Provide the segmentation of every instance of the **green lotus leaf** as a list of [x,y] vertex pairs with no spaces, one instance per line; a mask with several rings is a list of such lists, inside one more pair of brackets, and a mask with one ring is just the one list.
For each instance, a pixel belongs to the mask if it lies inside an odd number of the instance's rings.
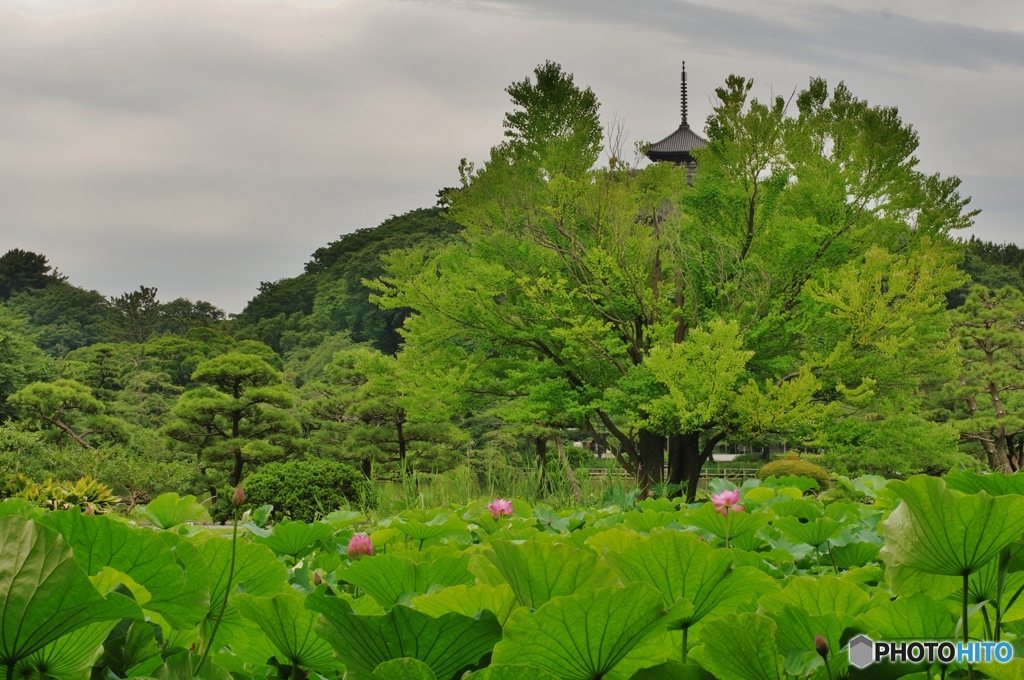
[[48,644],[43,648],[17,664],[15,673],[18,678],[39,677],[50,677],[65,680],[76,680],[89,677],[93,665],[103,651],[103,642],[118,622],[114,620],[97,622],[78,629]]
[[355,614],[345,599],[326,596],[326,591],[318,590],[306,597],[306,607],[321,614],[316,625],[317,632],[333,647],[349,673],[357,677],[372,677],[374,670],[384,662],[405,657],[418,659],[428,665],[439,680],[452,680],[479,663],[502,637],[502,629],[493,615],[485,611],[476,618],[452,612],[436,618],[402,605],[395,606],[383,616],[362,616]]
[[876,544],[868,542],[855,542],[840,546],[831,546],[831,552],[832,556],[837,566],[842,569],[849,569],[853,567],[863,566],[877,559],[879,554],[880,546]]
[[90,577],[107,568],[123,573],[145,590],[148,596],[140,598],[144,610],[161,614],[175,628],[190,628],[199,623],[209,607],[209,591],[203,568],[199,565],[187,575],[174,550],[168,549],[168,542],[177,542],[177,537],[165,538],[165,534],[146,529],[132,527],[110,516],[86,516],[76,509],[47,514],[40,522],[59,532],[72,549],[76,560]]
[[[266,546],[239,540],[236,547],[234,576],[231,580],[232,593],[243,592],[260,597],[271,596],[283,590],[287,582],[287,569]],[[208,534],[195,546],[208,566],[210,581],[210,594],[211,610],[219,610],[224,597],[231,565],[232,540],[230,536],[217,536]]]
[[856,620],[859,628],[876,635],[876,639],[893,640],[936,640],[953,639],[956,631],[957,619],[950,611],[946,603],[938,602],[922,594],[915,595],[884,601],[879,605],[859,615]]
[[491,665],[468,676],[466,680],[559,680],[559,679],[545,671],[533,666],[510,664],[501,664],[499,665]]
[[666,625],[666,611],[661,593],[645,583],[633,583],[625,587],[611,587],[590,592],[551,599],[534,612],[522,608],[515,611],[505,627],[502,641],[495,646],[492,659],[494,664],[515,663],[536,666],[563,680],[588,680],[605,677],[630,651],[659,626]]
[[711,620],[704,624],[700,632],[699,638],[703,646],[694,650],[694,654],[705,668],[720,680],[780,680],[784,677],[783,660],[776,650],[775,636],[777,627],[774,621],[767,616],[755,613],[744,613],[734,617],[724,617]]
[[1024,496],[992,496],[985,492],[957,497],[941,479],[920,475],[903,482],[893,480],[887,488],[903,501],[881,525],[886,543],[880,554],[888,567],[904,566],[927,573],[954,576],[973,573],[1024,534]]
[[983,474],[967,471],[956,470],[948,473],[943,477],[949,489],[954,489],[970,495],[984,490],[991,495],[995,496],[1015,494],[1024,496],[1024,475],[995,473]]
[[142,618],[142,611],[136,603],[115,592],[105,597],[98,592],[74,558],[71,548],[59,533],[41,524],[14,515],[0,518],[0,664],[12,667],[49,644],[76,630],[97,622],[131,618]]
[[306,552],[318,541],[324,541],[333,538],[334,530],[330,525],[319,522],[308,524],[301,522],[283,520],[274,526],[269,536],[263,537],[258,536],[253,538],[253,542],[265,545],[277,555],[285,555],[295,558]]
[[848,582],[832,575],[823,575],[818,577],[803,576],[794,578],[779,592],[767,595],[761,598],[760,603],[761,608],[767,611],[780,611],[787,605],[792,605],[803,609],[812,616],[821,616],[836,612],[841,612],[851,617],[855,617],[872,607],[871,598],[865,591],[854,583]]
[[828,517],[822,517],[806,522],[802,522],[796,517],[791,516],[780,518],[775,520],[774,524],[789,540],[819,548],[828,541],[837,537],[844,527],[843,523]]
[[12,497],[0,502],[0,517],[4,517],[12,515],[34,520],[43,516],[45,511],[24,498]]
[[[225,644],[230,645],[235,654],[252,663],[264,663],[267,658],[266,650],[269,643],[256,623],[244,618],[232,603],[225,608],[223,618],[216,634],[216,640],[209,640],[216,619],[224,600],[231,563],[231,536],[207,535],[195,546],[208,566],[210,578],[210,596],[211,606],[200,626],[205,644],[212,644],[214,649],[219,649]],[[236,547],[234,576],[231,580],[231,594],[242,592],[259,597],[269,597],[283,591],[287,586],[287,569],[266,546],[239,540]]]
[[136,507],[135,512],[160,529],[167,530],[187,522],[210,522],[210,517],[206,508],[196,501],[196,497],[191,495],[180,497],[175,493],[171,492],[160,495],[149,504]]
[[796,499],[784,498],[773,503],[769,506],[777,517],[796,517],[799,519],[810,521],[818,518],[824,516],[824,510],[822,504],[816,500],[802,498]]
[[[331,646],[315,633],[316,613],[304,607],[304,598],[296,593],[285,592],[269,597],[258,597],[246,594],[235,595],[232,599],[233,603],[245,618],[255,622],[273,645],[278,661],[305,669],[327,669],[336,666]],[[268,649],[267,658],[271,656]]]
[[780,587],[774,579],[754,567],[734,567],[734,556],[729,550],[713,548],[690,533],[675,531],[666,531],[641,540],[620,553],[609,553],[604,557],[625,582],[645,582],[657,588],[663,595],[665,604],[669,606],[680,600],[688,600],[693,606],[693,611],[678,623],[683,627],[690,627],[718,609],[737,604],[756,595],[778,591]]
[[841,639],[844,629],[853,623],[853,618],[841,612],[831,612],[826,614],[813,616],[801,607],[786,605],[781,610],[767,614],[777,624],[776,637],[776,648],[784,654],[786,671],[793,675],[804,675],[822,662],[815,648],[815,639],[818,634],[824,637],[833,651],[842,649]]
[[767,523],[768,515],[762,512],[753,513],[749,512],[731,512],[724,516],[716,512],[714,505],[710,503],[706,503],[697,510],[680,520],[680,524],[688,524],[708,531],[721,539],[736,537],[760,529]]
[[413,539],[422,542],[464,529],[466,525],[453,516],[446,513],[440,513],[430,520],[425,522],[414,519],[408,519],[401,522],[397,522],[391,525]]
[[1013,658],[1009,663],[1000,663],[994,662],[977,664],[975,668],[985,673],[990,680],[1019,680],[1024,677],[1024,658]]
[[156,640],[154,624],[144,621],[135,621],[125,620],[117,624],[110,636],[103,644],[103,655],[98,665],[109,669],[119,677],[127,677],[129,669],[161,653]]
[[416,562],[403,556],[386,554],[363,559],[353,563],[346,569],[338,572],[338,578],[362,589],[385,609],[393,607],[404,594],[424,594],[433,586],[444,587],[472,583],[474,579],[468,568],[471,556],[467,554],[458,556],[444,555],[428,561]]
[[608,552],[622,552],[634,544],[642,538],[636,532],[630,531],[616,527],[601,531],[587,538],[584,544],[590,549],[594,551],[600,556]]
[[470,616],[474,616],[482,611],[487,610],[494,614],[500,624],[504,625],[516,604],[516,597],[510,586],[503,584],[496,586],[482,584],[474,586],[462,585],[451,586],[429,594],[413,598],[411,603],[414,608],[435,617],[451,612],[455,612]]
[[520,605],[536,609],[553,598],[576,593],[585,594],[613,584],[617,581],[615,574],[591,552],[581,550],[562,544],[534,541],[519,543],[504,541],[495,541],[487,555],[515,593]]
[[705,670],[695,665],[685,665],[675,661],[670,661],[652,667],[641,669],[631,676],[630,680],[716,680],[713,676]]
[[428,665],[416,659],[410,658],[402,658],[384,662],[373,671],[373,677],[377,680],[436,680],[436,676]]
[[209,659],[204,662],[201,668],[198,667],[200,656],[187,651],[183,651],[168,657],[163,664],[154,670],[152,677],[156,680],[191,680],[197,677],[203,680],[232,680],[232,676],[224,669]]
[[636,531],[642,533],[649,533],[656,528],[665,527],[674,522],[680,520],[680,513],[677,511],[662,511],[646,510],[643,512],[630,512],[625,514],[623,524]]

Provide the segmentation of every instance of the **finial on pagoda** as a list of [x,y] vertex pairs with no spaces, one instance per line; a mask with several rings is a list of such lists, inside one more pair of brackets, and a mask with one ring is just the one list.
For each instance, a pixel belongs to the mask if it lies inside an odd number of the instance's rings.
[[687,89],[685,65],[685,61],[682,62],[681,81],[681,126],[688,129],[687,112]]

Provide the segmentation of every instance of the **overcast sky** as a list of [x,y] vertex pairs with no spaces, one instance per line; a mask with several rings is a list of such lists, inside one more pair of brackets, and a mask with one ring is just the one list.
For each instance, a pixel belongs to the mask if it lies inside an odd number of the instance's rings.
[[233,0],[0,0],[0,253],[14,246],[44,253],[73,283],[114,296],[142,284],[159,287],[161,299],[202,298],[237,313],[261,282],[298,274],[314,249],[356,229],[374,226],[387,216],[434,204],[436,190],[456,183],[459,158],[481,161],[501,136],[501,119],[509,104],[504,88],[546,59],[556,60],[597,93],[605,118],[617,112],[635,140],[656,141],[678,125],[678,63],[685,58],[690,82],[690,121],[702,122],[709,113],[712,92],[731,72],[755,78],[755,95],[788,94],[815,75],[847,83],[855,94],[874,104],[896,105],[921,134],[921,169],[962,177],[964,190],[983,211],[973,232],[986,239],[1024,242],[1024,1],[868,0],[840,3],[744,0],[334,0],[281,2]]

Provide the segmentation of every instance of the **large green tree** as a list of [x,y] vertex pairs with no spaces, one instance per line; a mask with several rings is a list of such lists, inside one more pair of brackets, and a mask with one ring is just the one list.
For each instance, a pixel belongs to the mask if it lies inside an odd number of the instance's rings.
[[35,253],[19,249],[13,249],[0,256],[0,301],[8,300],[13,294],[26,290],[44,288],[51,283],[59,280],[58,275],[52,271],[45,255]]
[[4,306],[0,306],[0,423],[14,415],[14,410],[7,402],[7,398],[28,384],[44,377],[49,367],[46,355],[36,347],[24,321]]
[[960,350],[959,374],[949,384],[946,394],[951,402],[950,421],[964,441],[977,443],[983,450],[992,470],[1008,472],[1020,470],[1024,462],[1024,387],[1024,293],[1008,286],[996,291],[980,286],[973,286],[963,305],[953,312],[955,334]]
[[[455,343],[469,363],[498,355],[509,362],[551,364],[573,392],[571,409],[583,411],[610,437],[624,465],[646,485],[661,481],[667,438],[671,481],[685,482],[692,497],[702,467],[716,443],[727,437],[750,439],[776,432],[799,437],[802,417],[819,417],[821,402],[840,399],[833,354],[842,334],[820,337],[814,325],[838,303],[829,299],[831,273],[864,261],[871,249],[907,261],[918,250],[938,249],[933,267],[946,282],[955,255],[937,245],[949,230],[970,224],[956,180],[925,176],[916,170],[916,133],[890,108],[868,106],[840,84],[831,94],[820,79],[799,95],[794,116],[780,97],[764,103],[750,96],[752,82],[732,75],[716,92],[718,101],[706,128],[711,143],[697,152],[699,166],[691,188],[684,171],[670,166],[594,169],[599,150],[596,100],[550,62],[536,69],[534,83],[509,87],[517,110],[505,117],[507,141],[493,149],[482,169],[463,162],[463,187],[447,194],[452,218],[466,226],[463,241],[432,254],[417,250],[391,255],[388,274],[377,284],[382,305],[411,307],[419,314],[406,323],[407,344],[420,350]],[[935,289],[916,291],[923,310],[940,315],[942,306],[928,303]],[[709,359],[697,367],[677,365],[700,356],[711,343]],[[577,108],[571,115],[544,102],[568,102]],[[872,376],[864,372],[852,378],[855,385]],[[884,337],[884,325],[870,331]]]
[[442,469],[452,466],[454,456],[466,442],[466,437],[452,422],[452,411],[441,402],[435,383],[425,379],[426,367],[421,363],[409,361],[409,355],[394,357],[366,348],[354,348],[337,352],[331,365],[325,369],[328,378],[308,385],[305,390],[304,419],[311,431],[311,443],[320,455],[360,461],[364,473],[369,477],[374,465],[405,472],[417,469]]
[[271,460],[278,460],[296,452],[296,437],[301,433],[298,424],[289,411],[293,405],[292,395],[282,381],[279,371],[261,357],[233,350],[200,363],[190,378],[199,386],[184,392],[173,409],[174,420],[165,428],[165,433],[195,455],[202,472],[213,488],[225,482],[235,486],[241,481],[247,462],[250,466]]

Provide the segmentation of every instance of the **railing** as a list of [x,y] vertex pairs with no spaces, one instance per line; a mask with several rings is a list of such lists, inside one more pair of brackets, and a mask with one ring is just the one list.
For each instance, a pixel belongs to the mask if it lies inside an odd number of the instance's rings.
[[[731,479],[736,478],[744,479],[756,477],[759,468],[703,468],[701,471],[701,478],[727,478]],[[614,469],[604,468],[589,468],[589,476],[594,477],[617,476],[631,478],[632,476],[626,470],[619,468]],[[663,478],[668,478],[668,468],[663,468]]]

